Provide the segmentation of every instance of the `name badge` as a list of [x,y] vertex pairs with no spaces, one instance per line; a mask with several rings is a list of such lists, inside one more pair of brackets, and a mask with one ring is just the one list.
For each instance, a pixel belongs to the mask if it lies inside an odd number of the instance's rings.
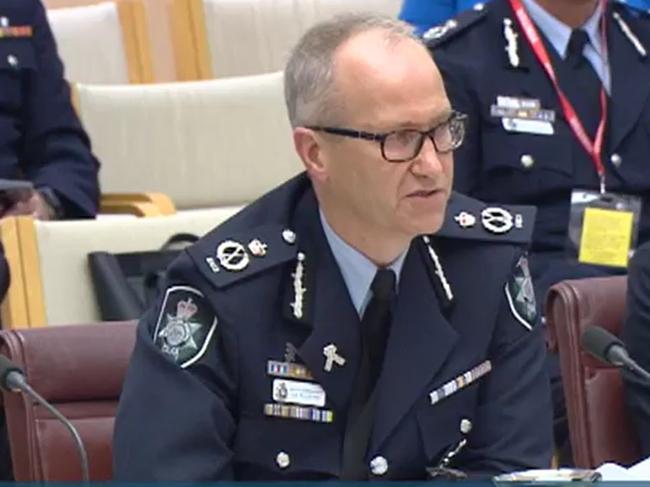
[[554,135],[554,128],[552,122],[537,120],[531,120],[516,118],[502,118],[502,125],[505,130],[509,132],[534,134],[539,135]]
[[292,380],[276,379],[273,382],[273,399],[278,402],[285,403],[291,403],[310,406],[323,407],[326,401],[326,396],[325,392],[321,386],[317,384]]

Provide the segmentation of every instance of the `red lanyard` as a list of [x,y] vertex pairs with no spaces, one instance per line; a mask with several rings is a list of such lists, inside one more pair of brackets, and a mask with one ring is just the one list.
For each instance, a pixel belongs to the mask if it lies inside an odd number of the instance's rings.
[[[561,88],[545,47],[536,28],[522,4],[521,0],[509,0],[510,4],[525,35],[537,59],[542,65],[554,87],[566,118],[573,132],[585,150],[593,160],[597,172],[600,179],[601,193],[605,193],[605,169],[601,159],[604,134],[607,116],[607,97],[604,87],[601,87],[600,95],[601,117],[593,143],[586,132],[582,123],[573,106]],[[601,35],[603,51],[606,55],[605,16],[605,2],[601,0]]]

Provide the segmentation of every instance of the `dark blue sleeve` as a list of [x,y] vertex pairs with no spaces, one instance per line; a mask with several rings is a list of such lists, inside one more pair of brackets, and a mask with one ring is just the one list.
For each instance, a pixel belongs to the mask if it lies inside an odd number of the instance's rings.
[[[202,286],[205,281],[198,273],[187,256],[183,255],[170,269],[165,293],[160,297],[158,304],[148,311],[139,323],[136,342],[127,373],[116,416],[113,444],[113,474],[115,480],[133,482],[178,481],[199,482],[225,480],[233,480],[232,449],[237,421],[238,363],[237,339],[232,329],[213,307]],[[196,309],[195,316],[185,324],[211,331],[199,338],[192,334],[191,344],[192,358],[183,362],[170,358],[170,350],[161,339],[170,323],[179,319],[176,304],[166,298],[174,299],[175,292],[190,298]]]
[[[478,415],[470,439],[471,448],[466,451],[463,465],[469,472],[508,472],[536,468],[550,468],[553,449],[552,420],[552,408],[550,386],[546,365],[546,351],[543,328],[537,315],[526,322],[513,300],[519,299],[516,294],[509,294],[504,287],[500,309],[490,351],[492,370],[486,377],[479,395]],[[512,283],[516,275],[513,271]],[[536,307],[532,297],[532,307]]]
[[416,27],[416,31],[420,36],[430,28],[441,23],[454,16],[457,10],[456,4],[458,0],[404,0],[402,6],[399,16],[400,19],[405,21]]
[[38,0],[27,0],[34,4],[33,33],[32,41],[36,60],[36,69],[27,74],[22,115],[24,132],[21,165],[26,177],[37,186],[46,186],[52,189],[61,200],[66,218],[94,217],[97,212],[99,197],[98,162],[91,152],[89,139],[82,127],[71,103],[69,86],[64,78],[63,66],[58,56],[54,39],[48,24],[44,7]]
[[[627,347],[632,358],[647,370],[650,370],[650,243],[647,243],[637,249],[629,268],[626,317],[624,323],[622,338]],[[650,455],[650,385],[633,375],[624,373],[625,396],[626,401],[636,425],[644,457]]]

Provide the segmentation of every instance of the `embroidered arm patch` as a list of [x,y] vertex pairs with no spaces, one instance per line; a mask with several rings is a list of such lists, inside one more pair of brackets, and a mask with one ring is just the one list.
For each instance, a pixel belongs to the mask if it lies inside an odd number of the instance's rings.
[[202,293],[196,289],[188,286],[173,286],[166,290],[160,313],[157,320],[153,335],[154,344],[169,358],[182,368],[186,368],[198,361],[205,353],[217,326],[217,319],[208,302]]
[[522,324],[527,330],[532,330],[538,321],[538,314],[534,289],[529,269],[527,256],[521,255],[514,268],[510,279],[505,287],[506,297],[511,311],[516,320]]

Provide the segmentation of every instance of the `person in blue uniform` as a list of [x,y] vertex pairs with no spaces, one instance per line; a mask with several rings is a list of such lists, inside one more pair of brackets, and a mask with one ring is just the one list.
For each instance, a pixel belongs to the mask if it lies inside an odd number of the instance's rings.
[[97,212],[99,191],[97,175],[99,164],[91,152],[88,137],[82,128],[71,104],[70,92],[43,6],[39,0],[5,0],[0,3],[0,179],[23,179],[31,182],[35,190],[2,193],[0,199],[0,217],[10,215],[31,214],[41,219],[93,217]]
[[[549,287],[561,280],[624,273],[636,233],[638,242],[650,241],[650,175],[644,162],[650,147],[647,126],[650,114],[650,60],[645,46],[650,45],[650,18],[615,2],[556,0],[492,0],[481,10],[459,15],[455,26],[441,26],[427,42],[440,68],[453,106],[468,114],[468,130],[465,144],[456,153],[455,189],[494,204],[531,204],[538,208],[530,256],[530,268],[537,296],[542,302]],[[555,357],[550,360],[558,444],[568,447],[561,381]]]
[[[632,15],[627,7],[613,2],[554,0],[522,0],[521,4],[535,28],[558,81],[556,88],[532,47],[508,0],[487,3],[483,11],[472,11],[459,17],[457,26],[440,30],[428,44],[442,72],[452,104],[469,116],[466,142],[456,155],[455,189],[488,202],[535,205],[538,209],[530,257],[531,270],[538,297],[542,299],[551,285],[565,279],[624,273],[630,248],[625,248],[623,262],[593,261],[567,251],[576,243],[576,232],[587,242],[585,228],[572,226],[572,213],[581,214],[581,206],[593,200],[606,205],[608,197],[627,215],[633,214],[634,226],[629,227],[629,234],[613,234],[624,243],[632,243],[636,228],[639,242],[650,241],[650,175],[644,162],[650,147],[647,125],[650,115],[650,62],[646,46],[650,45],[650,17]],[[560,90],[569,100],[593,147],[602,121],[603,140],[597,162],[568,123],[569,117],[560,100]],[[606,115],[601,108],[601,96],[606,102]],[[601,188],[608,194],[598,199]]]
[[[625,318],[621,338],[626,345],[631,358],[644,368],[650,371],[650,242],[639,247],[631,261],[629,270]],[[635,422],[640,443],[642,456],[646,457],[650,456],[650,384],[633,374],[624,372],[625,399],[631,416]]]
[[473,8],[481,9],[484,3],[477,0],[404,0],[399,14],[399,18],[414,26],[418,35],[423,35],[430,29],[447,21],[463,11]]
[[168,270],[166,290],[141,321],[117,412],[113,448],[116,481],[319,480],[454,478],[549,466],[552,447],[550,392],[544,366],[545,348],[525,255],[535,211],[529,207],[493,207],[451,191],[454,151],[463,142],[464,116],[453,111],[432,58],[407,24],[386,18],[365,15],[341,17],[312,27],[297,44],[285,70],[285,95],[296,149],[306,170],[259,199],[186,250]]
[[[398,17],[414,26],[418,35],[422,35],[426,37],[427,32],[434,28],[442,25],[457,15],[469,9],[474,9],[479,11],[483,9],[485,2],[476,0],[404,0]],[[641,15],[650,13],[650,0],[621,0],[621,2],[629,6],[632,10],[632,15]],[[451,25],[455,25],[452,21]]]

